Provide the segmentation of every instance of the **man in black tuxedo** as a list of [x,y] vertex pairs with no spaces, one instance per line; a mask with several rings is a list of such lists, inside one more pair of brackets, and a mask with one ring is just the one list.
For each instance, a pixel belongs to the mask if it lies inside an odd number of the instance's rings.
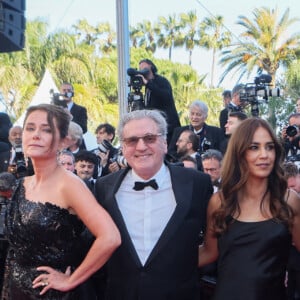
[[73,102],[74,93],[74,89],[71,83],[63,83],[60,88],[60,92],[63,96],[68,109],[70,112],[72,116],[72,121],[80,125],[84,133],[88,132],[87,131],[87,112],[86,108],[77,104]]
[[212,192],[211,180],[207,174],[194,170],[164,163],[164,158],[167,151],[167,122],[157,110],[137,110],[123,116],[118,129],[118,133],[122,148],[123,154],[131,168],[127,168],[97,179],[95,191],[96,198],[112,217],[121,232],[122,244],[113,254],[107,264],[107,275],[106,300],[164,300],[168,299],[177,300],[199,300],[197,268],[197,258],[199,239],[199,234],[205,225],[206,207]]
[[139,62],[139,69],[142,70],[148,69],[148,74],[144,76],[140,75],[143,79],[143,82],[145,86],[145,109],[155,109],[159,110],[164,113],[167,121],[168,127],[167,140],[168,144],[175,128],[180,126],[180,122],[178,114],[176,108],[173,96],[172,88],[170,82],[164,77],[158,74],[157,75],[158,70],[155,64],[151,60],[147,59],[144,59]]
[[177,157],[177,148],[176,144],[182,132],[186,130],[190,130],[199,136],[199,140],[198,151],[200,155],[208,149],[215,149],[220,150],[221,144],[225,137],[221,129],[215,126],[210,126],[205,123],[208,115],[208,107],[204,101],[196,100],[192,102],[189,108],[189,115],[190,125],[179,127],[175,129],[170,143],[168,149],[168,153],[170,157]]

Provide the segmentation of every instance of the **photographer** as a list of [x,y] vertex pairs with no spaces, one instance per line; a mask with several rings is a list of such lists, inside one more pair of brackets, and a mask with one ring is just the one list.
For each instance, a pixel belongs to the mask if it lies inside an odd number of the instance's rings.
[[108,174],[119,170],[120,167],[115,159],[118,154],[118,148],[113,147],[112,143],[114,139],[115,135],[115,128],[111,125],[107,123],[103,123],[98,126],[95,131],[98,147],[92,150],[91,151],[97,155],[99,161],[98,170],[98,177],[107,175]]
[[288,121],[289,125],[284,127],[281,134],[285,151],[286,157],[287,160],[292,161],[300,161],[300,130],[299,132],[300,124],[300,113],[294,113],[289,116]]
[[147,69],[149,72],[145,75],[137,75],[142,77],[145,88],[145,109],[155,109],[159,110],[164,113],[167,121],[168,126],[168,130],[167,141],[169,143],[175,128],[181,126],[175,104],[172,92],[172,88],[170,82],[166,78],[162,76],[157,74],[157,68],[151,60],[147,59],[144,59],[139,62],[139,69],[143,70]]
[[231,112],[243,112],[243,108],[242,103],[240,99],[240,92],[244,89],[244,85],[242,84],[237,84],[233,89],[231,94],[232,96],[231,100],[227,106],[220,112],[219,119],[220,127],[223,131],[225,134],[225,125],[227,122],[228,118],[228,114]]
[[24,155],[22,147],[22,134],[23,130],[21,126],[14,126],[9,130],[9,134],[8,138],[11,146],[10,150],[7,154],[7,158],[6,160],[7,166],[5,171],[7,171],[13,174],[18,178],[33,174],[33,170],[30,158],[26,162]]

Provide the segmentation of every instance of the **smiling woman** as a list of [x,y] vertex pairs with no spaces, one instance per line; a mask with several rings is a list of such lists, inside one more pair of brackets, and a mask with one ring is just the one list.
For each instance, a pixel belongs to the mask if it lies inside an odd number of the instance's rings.
[[300,199],[296,193],[287,189],[287,184],[284,178],[281,166],[283,154],[282,148],[269,124],[264,120],[257,118],[249,118],[241,123],[231,137],[228,146],[223,162],[222,181],[221,190],[213,195],[208,207],[208,229],[206,233],[204,245],[199,250],[199,266],[204,265],[218,259],[218,276],[214,299],[240,299],[245,298],[251,300],[280,300],[285,299],[284,277],[292,238],[296,247],[300,250]]

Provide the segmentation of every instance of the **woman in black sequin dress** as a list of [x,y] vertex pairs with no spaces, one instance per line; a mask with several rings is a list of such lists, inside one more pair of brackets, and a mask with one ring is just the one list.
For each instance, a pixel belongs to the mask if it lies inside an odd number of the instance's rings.
[[[54,105],[42,104],[28,108],[24,123],[23,138],[23,149],[26,156],[32,159],[35,174],[19,181],[9,206],[6,220],[7,236],[10,245],[2,299],[16,300],[43,299],[55,300],[64,299],[85,299],[79,287],[83,283],[106,262],[112,253],[120,243],[119,233],[110,217],[97,202],[84,183],[75,175],[58,165],[56,158],[57,151],[63,148],[68,129],[70,115],[60,107]],[[87,254],[84,250],[83,231],[85,225],[93,235],[95,239]]]
[[292,240],[296,247],[300,250],[300,199],[295,192],[288,190],[281,166],[283,155],[281,146],[271,128],[267,122],[258,118],[249,118],[241,123],[231,138],[223,161],[222,182],[221,190],[212,196],[208,210],[208,228],[204,243],[199,252],[199,266],[204,265],[218,259],[218,278],[213,300],[220,300],[282,300],[287,298],[284,284],[286,268],[290,247]]

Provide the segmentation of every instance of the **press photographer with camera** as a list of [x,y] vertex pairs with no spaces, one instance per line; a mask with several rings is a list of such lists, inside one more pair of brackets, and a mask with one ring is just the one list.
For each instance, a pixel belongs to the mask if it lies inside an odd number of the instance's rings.
[[121,168],[118,163],[116,158],[118,157],[119,150],[112,145],[115,135],[115,127],[108,123],[102,123],[97,127],[95,132],[98,146],[97,148],[91,151],[96,154],[98,158],[99,162],[98,167],[98,177],[107,175],[107,174],[118,171]]
[[170,82],[164,77],[158,74],[157,75],[158,70],[155,64],[151,60],[147,59],[144,59],[139,62],[139,73],[135,76],[142,78],[143,83],[145,87],[145,91],[144,104],[146,109],[155,109],[159,110],[165,114],[164,116],[167,120],[168,128],[167,142],[169,143],[175,128],[181,126],[180,123],[173,96],[172,89]]
[[283,143],[285,151],[286,159],[288,161],[300,161],[300,129],[299,131],[300,125],[300,113],[292,113],[288,118],[288,123],[289,125],[284,127],[281,133],[281,136]]
[[33,175],[33,168],[30,159],[26,160],[25,159],[22,147],[22,131],[23,131],[21,126],[14,126],[10,128],[8,137],[10,145],[10,148],[3,154],[5,157],[2,168],[2,171],[7,171],[12,174],[17,178],[20,178],[29,175]]

